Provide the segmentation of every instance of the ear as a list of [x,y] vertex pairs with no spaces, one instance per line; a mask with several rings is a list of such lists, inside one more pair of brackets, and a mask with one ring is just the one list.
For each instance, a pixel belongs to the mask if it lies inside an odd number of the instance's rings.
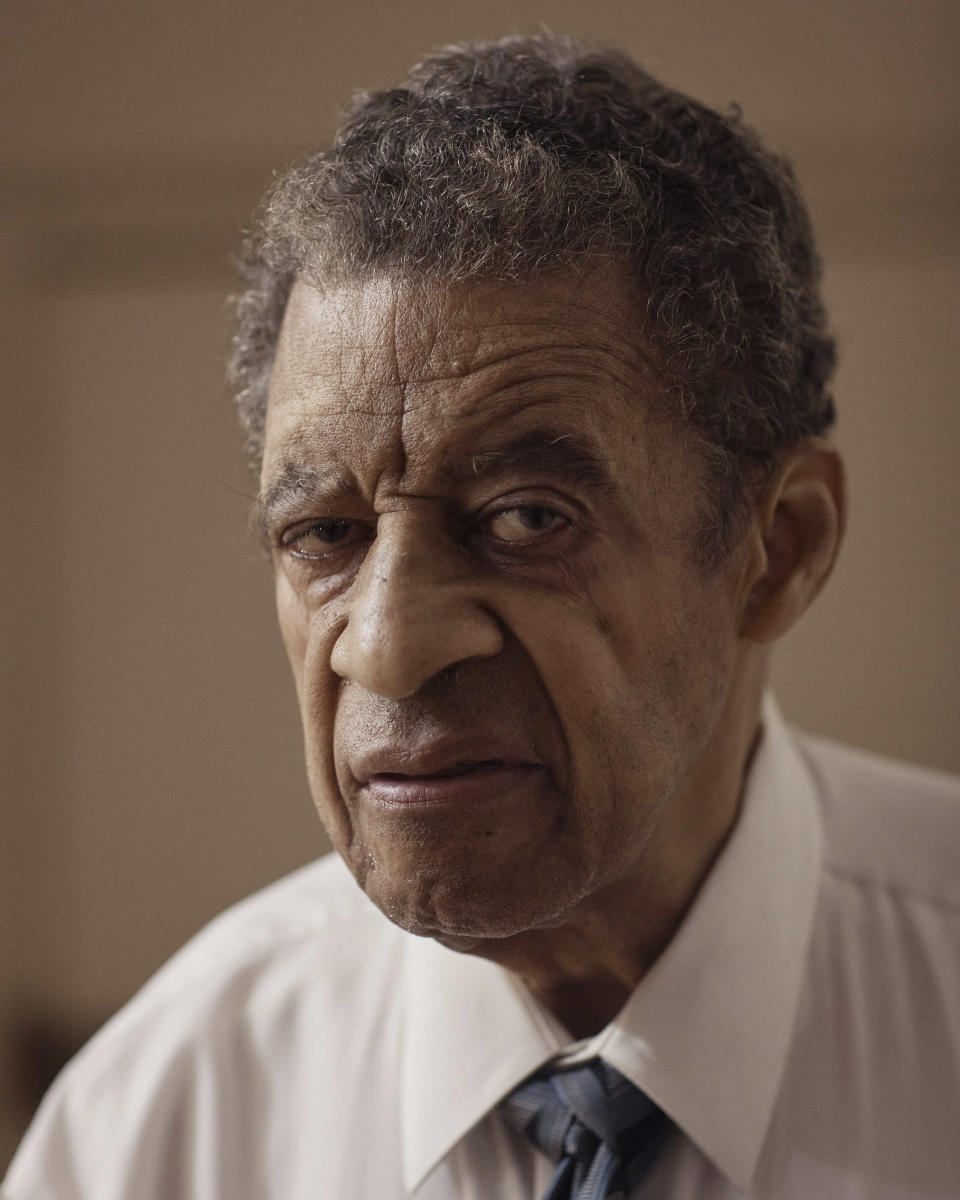
[[746,583],[741,636],[757,643],[771,642],[784,634],[806,610],[830,575],[842,538],[847,514],[843,461],[835,448],[822,438],[806,438],[785,453],[776,477],[754,509],[750,536],[757,550]]

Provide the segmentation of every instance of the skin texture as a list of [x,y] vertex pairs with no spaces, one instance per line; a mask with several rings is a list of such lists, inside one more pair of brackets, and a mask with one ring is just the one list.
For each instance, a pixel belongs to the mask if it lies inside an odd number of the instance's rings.
[[[574,1034],[590,1033],[611,1018],[672,935],[735,820],[746,764],[756,739],[767,643],[792,624],[830,570],[842,522],[842,480],[835,453],[814,440],[786,456],[779,477],[752,510],[749,533],[720,567],[705,568],[694,549],[702,514],[703,465],[691,437],[666,418],[636,335],[636,314],[616,270],[601,265],[585,278],[562,274],[523,284],[474,283],[454,286],[374,278],[322,292],[299,281],[288,305],[270,391],[261,492],[261,520],[274,557],[279,620],[300,700],[311,792],[334,845],[372,900],[398,925],[515,969]],[[440,769],[459,774],[461,787],[435,778]]]

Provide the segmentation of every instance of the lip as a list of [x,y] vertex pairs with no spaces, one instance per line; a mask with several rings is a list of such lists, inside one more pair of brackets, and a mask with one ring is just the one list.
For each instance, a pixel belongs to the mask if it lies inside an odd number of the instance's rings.
[[475,806],[500,799],[504,794],[524,785],[536,774],[542,773],[543,768],[535,764],[492,759],[483,761],[458,764],[458,768],[448,768],[454,773],[442,774],[417,774],[377,773],[370,776],[363,788],[370,802],[383,809],[454,806],[463,805]]
[[355,780],[363,786],[373,777],[381,775],[430,776],[453,770],[464,764],[475,764],[494,761],[512,765],[542,766],[543,764],[525,748],[506,739],[477,736],[452,734],[418,742],[385,742],[369,746],[360,754],[348,760],[348,765]]
[[349,763],[354,778],[371,801],[382,807],[406,807],[479,802],[492,799],[528,781],[532,775],[543,772],[545,767],[524,749],[500,739],[479,739],[475,737],[449,736],[418,744],[394,744],[371,747]]

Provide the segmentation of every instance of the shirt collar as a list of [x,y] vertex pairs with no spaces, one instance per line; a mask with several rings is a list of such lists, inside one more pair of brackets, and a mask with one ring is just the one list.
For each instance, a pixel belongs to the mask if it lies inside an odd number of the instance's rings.
[[[771,698],[765,700],[763,716],[764,733],[753,760],[738,821],[673,939],[610,1026],[577,1050],[577,1059],[601,1055],[651,1096],[726,1177],[741,1189],[749,1186],[766,1133],[790,1045],[816,900],[821,852],[821,830],[815,785]],[[404,1036],[401,1088],[405,1182],[412,1192],[454,1144],[524,1077],[569,1047],[569,1038],[512,974],[485,960],[449,951],[428,939],[407,940],[404,981]]]
[[451,1147],[520,1081],[560,1051],[566,1041],[562,1030],[531,996],[515,976],[487,960],[451,951],[428,939],[409,938],[405,951],[400,1095],[405,1186],[413,1192]]

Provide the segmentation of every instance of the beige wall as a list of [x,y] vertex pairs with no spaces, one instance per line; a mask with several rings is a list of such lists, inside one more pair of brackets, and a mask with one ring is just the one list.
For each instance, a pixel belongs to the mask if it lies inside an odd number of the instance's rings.
[[323,845],[303,783],[295,708],[271,614],[267,570],[244,527],[249,491],[222,379],[230,251],[269,171],[323,138],[352,88],[389,82],[425,48],[456,37],[492,35],[540,24],[618,41],[672,81],[717,104],[737,99],[772,143],[791,152],[812,205],[828,264],[827,289],[842,347],[839,441],[849,457],[853,510],[846,553],[831,588],[782,650],[775,677],[786,712],[806,726],[908,758],[958,770],[958,546],[957,292],[960,244],[956,199],[958,13],[955,0],[853,3],[690,0],[535,4],[423,2],[385,8],[368,4],[161,2],[32,4],[13,0],[0,17],[0,135],[7,172],[1,189],[0,304],[9,343],[0,363],[4,561],[2,592],[4,774],[0,842],[0,1070],[0,1163],[25,1115],[14,1081],[58,1028],[69,1041],[111,1011],[201,922],[231,900],[316,854]]

